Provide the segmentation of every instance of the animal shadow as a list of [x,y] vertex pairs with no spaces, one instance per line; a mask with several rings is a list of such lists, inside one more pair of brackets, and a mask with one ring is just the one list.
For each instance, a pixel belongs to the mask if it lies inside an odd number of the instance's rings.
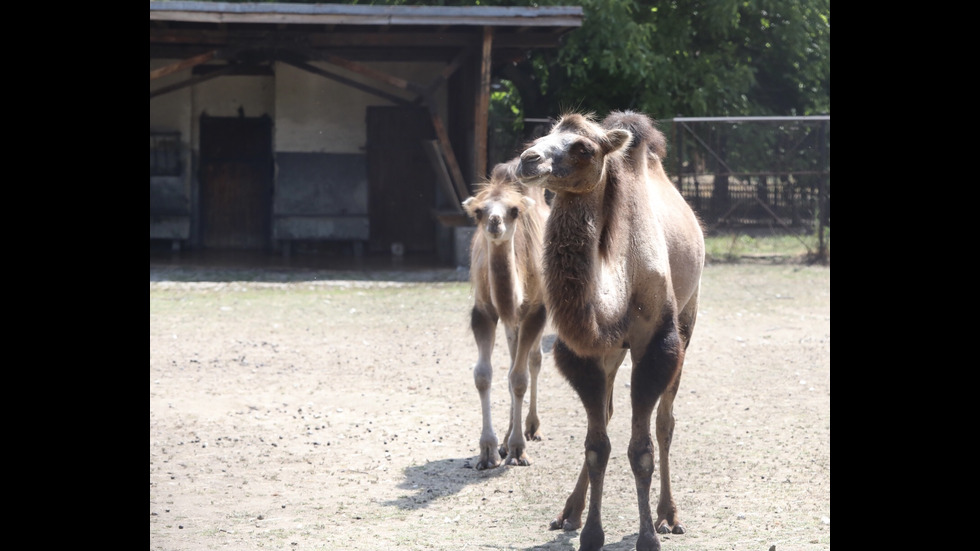
[[468,485],[481,484],[486,480],[505,474],[508,469],[500,468],[478,471],[474,467],[479,457],[453,458],[430,461],[422,465],[411,466],[404,469],[405,479],[397,487],[410,493],[387,501],[383,505],[399,507],[400,509],[413,510],[425,508],[432,501],[445,496],[456,494]]
[[[579,531],[559,531],[554,540],[548,543],[536,545],[522,549],[522,551],[566,551],[571,548],[578,549],[578,542],[571,541],[579,537]],[[638,533],[624,537],[621,541],[614,543],[607,543],[602,547],[602,551],[630,551],[635,550]]]

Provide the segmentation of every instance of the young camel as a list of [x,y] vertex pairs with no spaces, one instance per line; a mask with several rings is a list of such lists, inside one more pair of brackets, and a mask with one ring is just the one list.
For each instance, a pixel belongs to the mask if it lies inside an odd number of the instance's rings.
[[[679,384],[685,352],[695,326],[705,245],[699,220],[665,174],[661,163],[666,151],[665,138],[645,115],[628,111],[611,113],[600,125],[588,115],[570,114],[561,118],[548,134],[538,139],[520,156],[519,176],[525,184],[547,188],[556,193],[546,227],[543,265],[546,301],[558,338],[554,346],[555,364],[579,395],[588,414],[584,462],[576,485],[551,528],[579,529],[590,484],[589,512],[581,532],[581,550],[592,551],[605,544],[600,514],[604,477],[611,448],[606,428],[613,411],[612,395],[616,373],[628,350],[632,358],[631,391],[632,420],[628,454],[637,490],[640,525],[636,549],[642,551],[661,549],[657,533],[684,533],[671,493],[668,458],[674,423],[672,408]],[[651,518],[650,493],[655,454],[650,434],[651,415],[658,401],[656,433],[660,454],[660,491],[656,525]]]
[[[480,455],[476,466],[479,470],[497,467],[504,456],[504,465],[528,466],[531,462],[527,454],[527,440],[540,440],[540,424],[537,412],[537,381],[542,359],[541,340],[546,318],[541,277],[541,241],[544,224],[550,210],[541,188],[526,189],[516,178],[517,159],[495,166],[489,182],[483,184],[476,195],[463,201],[464,210],[478,223],[471,244],[471,281],[475,299],[471,315],[471,326],[478,349],[478,360],[472,373],[481,401],[483,424],[480,442]],[[490,400],[492,373],[491,356],[494,345],[498,319],[503,322],[510,355],[509,385],[511,398],[510,421],[504,444],[498,449],[498,441],[492,426]],[[521,423],[523,400],[529,385],[530,400],[525,429]]]

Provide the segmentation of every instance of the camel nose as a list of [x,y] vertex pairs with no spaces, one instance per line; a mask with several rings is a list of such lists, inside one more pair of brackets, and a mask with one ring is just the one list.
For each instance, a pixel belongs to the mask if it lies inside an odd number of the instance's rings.
[[535,167],[541,162],[541,155],[532,150],[528,150],[521,154],[518,169],[518,173],[522,176],[532,176],[535,172]]
[[540,155],[535,151],[530,149],[521,154],[520,158],[522,163],[532,163],[540,161]]
[[500,227],[502,223],[502,220],[500,216],[495,214],[490,216],[488,222],[488,231],[492,234],[496,234],[500,232]]

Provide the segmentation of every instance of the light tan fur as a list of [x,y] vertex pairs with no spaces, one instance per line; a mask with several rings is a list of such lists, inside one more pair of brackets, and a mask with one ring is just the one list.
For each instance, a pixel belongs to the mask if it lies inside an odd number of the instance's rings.
[[[537,139],[522,153],[518,173],[524,184],[550,189],[556,193],[545,232],[544,273],[546,303],[558,337],[554,350],[556,366],[580,395],[588,418],[584,462],[577,484],[551,528],[581,529],[581,550],[599,550],[605,542],[600,513],[603,481],[611,446],[606,429],[612,410],[612,394],[616,372],[629,351],[633,366],[631,378],[632,434],[627,451],[637,488],[640,523],[637,551],[660,549],[657,533],[683,533],[669,485],[669,448],[674,425],[672,406],[679,384],[684,357],[696,319],[704,254],[703,234],[699,220],[665,174],[662,163],[667,142],[646,115],[629,111],[612,113],[600,124],[589,115],[569,114],[562,117],[547,135]],[[654,461],[650,421],[657,402],[656,434],[660,452],[661,486],[656,525],[652,519],[649,498]],[[581,519],[590,485],[589,512],[583,527]]]
[[[541,243],[544,224],[550,210],[541,188],[528,189],[517,181],[515,171],[518,159],[496,165],[489,181],[480,186],[475,196],[463,201],[463,208],[477,224],[471,244],[470,276],[474,295],[471,324],[478,349],[478,360],[473,371],[475,383],[480,396],[483,421],[477,470],[498,467],[503,456],[505,465],[530,465],[531,461],[527,453],[527,440],[540,440],[540,424],[537,412],[537,382],[542,356],[540,344],[546,318],[541,273]],[[503,322],[511,360],[508,378],[511,397],[510,421],[504,443],[500,448],[492,424],[489,395],[492,378],[491,358],[498,320]],[[530,389],[530,402],[524,430],[521,421],[524,395]]]

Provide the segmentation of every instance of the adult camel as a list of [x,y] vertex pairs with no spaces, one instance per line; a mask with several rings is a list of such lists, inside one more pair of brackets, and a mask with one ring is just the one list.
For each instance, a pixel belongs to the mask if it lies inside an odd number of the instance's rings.
[[[558,337],[554,346],[555,365],[581,397],[587,416],[584,463],[575,486],[558,517],[551,524],[552,529],[580,530],[581,550],[598,550],[605,544],[601,518],[603,482],[611,447],[607,433],[615,376],[628,351],[631,355],[631,435],[627,452],[636,483],[640,524],[636,549],[642,551],[661,549],[657,533],[684,533],[670,489],[669,450],[674,426],[672,408],[680,380],[684,358],[696,320],[704,251],[703,232],[698,218],[665,174],[662,164],[667,142],[646,114],[614,111],[600,123],[589,115],[574,113],[563,116],[548,134],[534,141],[521,155],[517,174],[526,185],[552,190],[555,194],[545,232],[543,271],[546,304]],[[651,517],[650,494],[655,454],[649,426],[656,406],[656,438],[660,452],[660,490],[656,524]],[[581,521],[590,484],[589,508],[584,527]]]

